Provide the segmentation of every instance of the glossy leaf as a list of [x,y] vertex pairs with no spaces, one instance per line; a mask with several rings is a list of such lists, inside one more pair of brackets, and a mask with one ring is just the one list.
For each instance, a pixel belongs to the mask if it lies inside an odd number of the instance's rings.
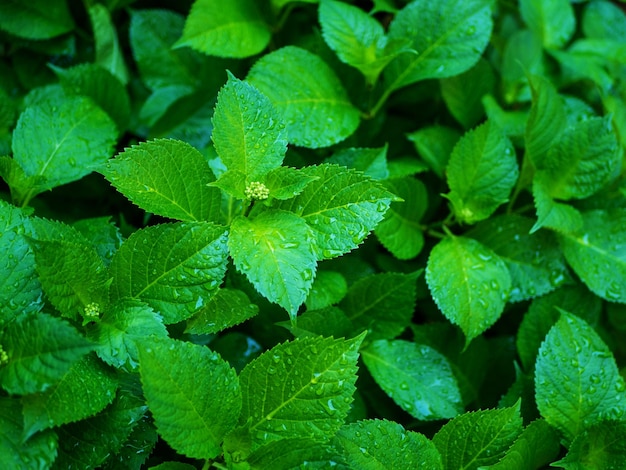
[[66,0],[57,2],[53,8],[46,0],[36,0],[27,4],[13,1],[3,3],[0,7],[0,28],[14,35],[28,39],[39,40],[52,38],[68,32],[75,28]]
[[337,303],[343,299],[348,291],[348,286],[345,278],[340,272],[323,270],[318,272],[305,302],[308,310],[322,309]]
[[296,196],[302,192],[306,186],[317,178],[307,174],[300,169],[282,166],[272,170],[266,175],[265,184],[269,191],[270,197],[281,200],[291,199],[292,197]]
[[607,1],[599,1],[587,4],[582,17],[582,29],[586,37],[597,39],[609,39],[624,42],[624,38],[626,34],[626,13],[622,10],[617,5]]
[[574,11],[569,0],[551,0],[547,1],[537,0],[520,0],[520,12],[525,22],[528,26],[537,36],[541,38],[545,48],[562,48],[572,36],[576,27],[575,20]]
[[334,153],[326,162],[348,167],[363,172],[365,175],[377,180],[383,180],[389,177],[389,172],[387,158],[387,154],[388,148],[385,146],[380,148],[349,148],[341,149]]
[[622,421],[605,421],[589,428],[576,437],[569,448],[567,455],[562,459],[553,463],[566,470],[583,470],[589,468],[619,468],[626,459],[626,448],[625,444],[626,432],[626,424]]
[[568,204],[558,202],[551,198],[550,193],[550,182],[545,173],[535,176],[532,187],[532,192],[537,214],[537,221],[531,230],[531,234],[543,227],[550,228],[562,233],[576,233],[582,228],[583,220],[581,213],[574,207]]
[[250,301],[247,295],[242,291],[234,289],[225,288],[218,290],[200,310],[191,318],[187,322],[186,332],[193,334],[205,334],[216,333],[225,329],[236,325],[255,316],[259,310],[258,306]]
[[87,8],[90,18],[95,41],[95,64],[101,67],[117,78],[122,84],[126,85],[129,80],[128,70],[124,61],[124,57],[112,17],[110,11],[102,4],[96,3]]
[[462,135],[455,129],[438,125],[422,128],[407,135],[408,139],[413,142],[418,153],[426,161],[438,177],[443,178],[445,170],[454,147]]

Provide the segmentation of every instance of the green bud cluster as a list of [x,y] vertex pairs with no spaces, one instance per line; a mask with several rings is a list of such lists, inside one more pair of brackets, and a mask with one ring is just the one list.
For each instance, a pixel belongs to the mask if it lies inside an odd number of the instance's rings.
[[100,306],[99,304],[94,302],[95,303],[90,303],[85,306],[84,313],[86,317],[91,318],[98,318],[100,314]]
[[269,196],[269,190],[262,182],[253,181],[248,184],[245,190],[245,196],[249,199],[266,200]]
[[0,345],[0,366],[7,364],[9,361],[9,357],[6,351]]

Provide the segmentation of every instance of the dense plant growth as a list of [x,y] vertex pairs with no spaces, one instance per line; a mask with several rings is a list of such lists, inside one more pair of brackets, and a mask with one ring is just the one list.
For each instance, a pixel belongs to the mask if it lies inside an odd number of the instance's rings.
[[626,461],[626,348],[626,190],[622,164],[626,135],[626,15],[620,2],[552,0],[414,0],[334,1],[246,0],[178,2],[139,0],[11,0],[0,2],[0,252],[0,458],[3,468],[205,469],[378,468],[460,469],[623,468]]

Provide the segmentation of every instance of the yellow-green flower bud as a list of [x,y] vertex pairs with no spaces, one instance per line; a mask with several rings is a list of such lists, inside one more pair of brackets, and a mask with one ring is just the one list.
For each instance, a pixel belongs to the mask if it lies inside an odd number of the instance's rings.
[[0,366],[6,365],[9,361],[9,357],[6,351],[0,345]]
[[90,303],[85,306],[84,313],[85,317],[90,318],[98,318],[100,314],[100,306],[99,304],[94,302],[95,303]]
[[269,189],[261,182],[254,181],[249,183],[245,189],[245,196],[249,199],[266,200],[269,196]]

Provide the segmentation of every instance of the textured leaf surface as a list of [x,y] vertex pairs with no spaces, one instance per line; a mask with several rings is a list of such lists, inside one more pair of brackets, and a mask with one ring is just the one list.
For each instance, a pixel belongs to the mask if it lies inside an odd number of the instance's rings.
[[205,334],[216,333],[225,329],[243,322],[254,316],[258,313],[259,309],[257,305],[252,303],[246,294],[242,291],[234,289],[224,288],[226,289],[219,289],[199,311],[191,318],[187,322],[186,332],[193,334]]
[[340,428],[349,410],[356,379],[358,351],[364,335],[349,340],[340,340],[318,337],[297,339],[277,346],[266,352],[245,367],[240,376],[243,398],[243,407],[239,423],[249,429],[253,443],[264,443],[285,438],[310,438],[316,440],[327,440]]
[[112,260],[110,270],[113,281],[111,288],[112,300],[130,297],[142,300],[162,315],[165,323],[175,323],[190,316],[201,307],[217,289],[225,274],[227,254],[225,228],[208,223],[174,223],[148,227],[133,233],[122,245]]
[[412,416],[420,420],[434,420],[452,418],[461,413],[463,408],[459,388],[447,359],[431,347],[402,340],[387,341],[379,340],[372,343],[362,351],[362,357],[369,371],[380,386],[395,402]]
[[255,470],[287,468],[301,468],[302,466],[316,468],[322,468],[328,465],[333,465],[336,454],[331,448],[312,439],[302,438],[298,438],[292,439],[288,438],[280,441],[274,441],[261,447],[252,453],[246,460],[246,464],[249,464],[251,470]]
[[289,142],[303,147],[316,148],[329,146],[343,140],[354,132],[359,125],[360,113],[351,103],[343,86],[334,72],[319,56],[295,46],[287,46],[264,56],[257,61],[248,74],[247,81],[267,96],[282,116],[287,128]]
[[492,26],[490,3],[484,0],[473,0],[469,1],[449,0],[434,2],[426,0],[416,0],[400,10],[389,26],[389,40],[410,40],[412,48],[417,51],[417,55],[403,54],[390,63],[384,73],[387,89],[395,90],[424,79],[443,78],[457,75],[469,69],[477,62],[488,43],[491,34]]
[[407,135],[408,139],[413,142],[417,151],[439,178],[444,178],[444,174],[451,154],[455,145],[461,136],[459,132],[455,129],[439,125],[435,125],[422,128]]
[[563,235],[560,238],[564,254],[569,264],[592,292],[602,298],[612,302],[626,303],[626,253],[624,249],[626,242],[626,210],[622,209],[602,210],[588,212],[583,214],[583,226],[579,233]]
[[387,179],[389,175],[387,156],[388,147],[386,146],[379,148],[349,148],[341,149],[334,153],[326,162],[348,167],[361,171],[366,175],[374,179],[381,180]]
[[313,310],[308,310],[298,316],[298,322],[296,326],[283,322],[283,326],[288,327],[295,337],[315,336],[334,337],[349,337],[354,334],[355,329],[353,325],[342,310],[337,307],[329,306],[329,307]]
[[236,267],[240,272],[244,273],[257,290],[270,301],[278,304],[287,310],[291,318],[295,318],[299,307],[305,301],[314,279],[317,266],[314,236],[310,228],[302,218],[292,213],[284,211],[267,211],[251,220],[241,216],[234,219],[231,225],[231,230],[228,240],[228,247]]
[[263,20],[263,16],[254,0],[231,0],[226,3],[215,0],[196,0],[193,5],[185,24],[183,34],[176,46],[188,46],[205,54],[223,57],[242,58],[254,55],[262,51],[270,41],[271,35],[269,27]]
[[473,469],[494,464],[501,458],[522,432],[522,422],[518,404],[508,408],[469,412],[457,417],[445,424],[433,438],[433,442],[441,454],[444,468],[451,468]]
[[348,290],[347,282],[344,276],[340,272],[323,270],[324,271],[318,271],[310,291],[306,300],[307,309],[310,310],[322,309],[339,302],[344,298]]
[[620,468],[626,460],[626,423],[616,421],[605,421],[589,428],[576,437],[570,446],[566,457],[553,464],[566,470],[605,469]]
[[66,1],[61,1],[51,5],[45,0],[36,0],[27,4],[16,0],[3,2],[0,6],[0,28],[14,35],[28,39],[40,40],[52,38],[73,30],[74,24]]
[[432,296],[442,313],[452,322],[460,326],[466,337],[466,344],[487,329],[500,317],[509,294],[511,286],[511,278],[506,264],[494,252],[475,240],[462,237],[448,237],[437,244],[430,253],[426,269],[426,280]]
[[241,391],[235,371],[216,353],[203,346],[168,339],[143,344],[140,350],[140,372],[143,389],[149,409],[154,417],[159,434],[177,451],[189,457],[204,459],[214,458],[221,453],[220,445],[224,437],[236,424],[241,407]]
[[535,176],[532,187],[532,192],[537,214],[537,221],[531,230],[531,234],[543,227],[550,228],[562,233],[577,233],[581,228],[583,224],[583,220],[580,212],[574,207],[568,204],[555,201],[550,196],[550,182],[545,173],[540,173]]
[[550,330],[540,348],[535,369],[535,388],[537,407],[546,421],[561,431],[569,441],[591,426],[605,419],[621,419],[626,411],[626,387],[611,352],[595,331],[583,319],[562,311],[561,318]]
[[572,36],[575,30],[576,22],[573,8],[568,0],[551,0],[547,1],[537,0],[520,0],[520,12],[524,20],[528,26],[542,41],[545,48],[562,48]]
[[308,175],[299,169],[281,166],[270,171],[265,178],[265,183],[270,193],[270,197],[281,200],[289,199],[301,193],[307,185],[318,178]]
[[385,420],[364,420],[341,427],[333,441],[335,447],[341,449],[345,461],[349,468],[356,468],[376,470],[381,470],[389,468],[418,468],[432,470],[443,469],[439,453],[431,441],[421,434],[405,430],[400,424]]
[[510,141],[495,124],[487,122],[464,135],[455,146],[447,166],[447,179],[451,192],[445,196],[451,201],[456,216],[463,222],[472,223],[485,219],[491,215],[499,205],[507,201],[510,192],[516,182],[519,173],[514,148]]

